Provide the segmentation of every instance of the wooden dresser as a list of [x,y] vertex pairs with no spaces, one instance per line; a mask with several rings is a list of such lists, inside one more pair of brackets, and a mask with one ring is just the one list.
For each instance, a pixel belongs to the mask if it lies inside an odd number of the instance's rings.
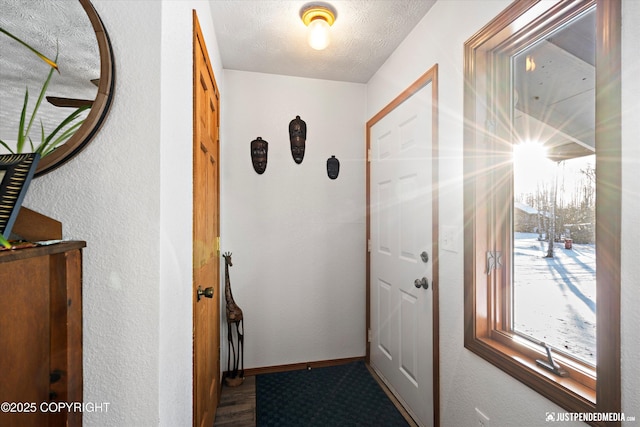
[[83,386],[82,355],[82,250],[86,242],[68,241],[51,245],[6,251],[0,251],[0,376],[0,426],[81,426],[83,413],[78,409],[69,411],[54,402],[82,402]]

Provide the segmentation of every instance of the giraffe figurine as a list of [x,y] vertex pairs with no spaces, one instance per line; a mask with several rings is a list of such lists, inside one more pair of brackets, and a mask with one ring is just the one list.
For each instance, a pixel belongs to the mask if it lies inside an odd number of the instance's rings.
[[[226,314],[228,329],[228,335],[229,349],[227,365],[227,376],[225,379],[226,384],[230,386],[239,386],[244,380],[243,351],[244,341],[243,312],[234,300],[231,289],[229,271],[229,267],[233,266],[232,261],[232,254],[226,251],[223,255],[225,262],[225,286]],[[233,368],[231,368],[231,355],[233,352]],[[235,335],[233,332],[232,324],[235,324]],[[234,341],[234,337],[237,342],[237,353]]]

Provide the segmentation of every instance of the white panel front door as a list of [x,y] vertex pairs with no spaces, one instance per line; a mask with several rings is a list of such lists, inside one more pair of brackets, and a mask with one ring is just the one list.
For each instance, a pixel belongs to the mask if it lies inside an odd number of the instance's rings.
[[[433,376],[433,305],[432,282],[433,277],[432,212],[433,194],[432,185],[432,80],[387,113],[370,128],[370,241],[370,294],[371,332],[370,359],[371,365],[403,403],[420,424],[431,427],[434,421]],[[429,288],[415,286],[425,278]]]

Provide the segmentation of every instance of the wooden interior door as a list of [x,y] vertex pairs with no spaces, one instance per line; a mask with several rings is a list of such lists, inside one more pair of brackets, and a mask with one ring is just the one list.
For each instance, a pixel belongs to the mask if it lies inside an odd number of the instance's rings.
[[370,162],[368,167],[369,231],[370,246],[369,263],[370,363],[372,367],[396,395],[420,426],[437,426],[438,345],[437,330],[437,169],[437,112],[434,91],[436,71],[435,67],[370,121],[367,129]]
[[197,17],[194,10],[193,15],[194,71],[193,76],[194,118],[193,133],[193,256],[194,368],[193,378],[194,390],[193,400],[194,427],[209,427],[213,425],[216,410],[219,400],[220,382],[220,330],[219,271],[220,265],[217,245],[219,231],[219,95],[207,51]]

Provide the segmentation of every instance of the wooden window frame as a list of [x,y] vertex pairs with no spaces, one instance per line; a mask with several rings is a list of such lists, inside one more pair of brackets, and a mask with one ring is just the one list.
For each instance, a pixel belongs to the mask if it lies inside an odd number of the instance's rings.
[[[621,0],[560,1],[552,5],[536,0],[517,0],[465,43],[464,152],[464,309],[465,347],[570,412],[621,412],[620,336],[621,136],[620,126]],[[597,367],[593,368],[575,359],[554,353],[554,357],[570,374],[565,379],[537,366],[535,359],[547,359],[542,347],[518,338],[510,329],[511,225],[512,188],[511,143],[500,135],[509,135],[511,124],[503,117],[509,117],[510,85],[499,84],[511,78],[506,63],[511,55],[530,41],[596,5],[596,192],[596,264],[597,329],[596,334]],[[487,273],[487,251],[503,253],[503,267]],[[621,425],[614,422],[605,425]]]

